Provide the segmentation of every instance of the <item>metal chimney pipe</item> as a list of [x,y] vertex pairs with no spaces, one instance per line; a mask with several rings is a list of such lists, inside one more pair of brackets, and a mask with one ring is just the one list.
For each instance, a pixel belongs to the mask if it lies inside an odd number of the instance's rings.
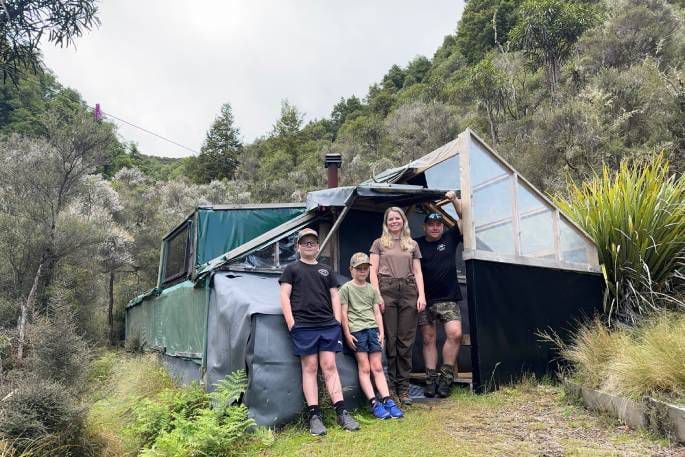
[[340,168],[342,161],[342,156],[338,153],[326,153],[324,161],[324,165],[327,170],[327,184],[328,188],[338,187],[338,169]]

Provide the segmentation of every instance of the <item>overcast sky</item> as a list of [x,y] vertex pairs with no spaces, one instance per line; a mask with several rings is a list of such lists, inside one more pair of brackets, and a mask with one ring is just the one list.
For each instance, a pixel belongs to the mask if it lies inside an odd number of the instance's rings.
[[[392,64],[405,65],[418,54],[431,57],[446,35],[454,32],[463,8],[462,0],[411,1],[407,0],[254,0],[232,1],[106,0],[99,2],[100,27],[76,40],[76,48],[60,49],[46,44],[43,49],[45,62],[55,73],[62,84],[77,89],[91,106],[99,102],[104,111],[199,151],[206,132],[224,102],[230,102],[244,141],[249,142],[270,131],[280,112],[280,102],[285,97],[307,115],[306,120],[327,116],[341,96],[366,96],[369,85],[380,80]],[[118,122],[121,139],[137,142],[144,154],[179,157],[193,153]]]

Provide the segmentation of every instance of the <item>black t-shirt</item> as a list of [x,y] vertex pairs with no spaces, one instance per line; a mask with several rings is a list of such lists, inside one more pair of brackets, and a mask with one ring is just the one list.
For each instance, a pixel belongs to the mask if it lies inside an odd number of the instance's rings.
[[307,327],[331,325],[337,323],[332,307],[330,289],[337,286],[333,271],[326,265],[319,263],[312,265],[298,260],[286,266],[278,282],[292,284],[292,290],[290,298],[292,313],[297,326]]
[[462,296],[457,279],[456,268],[456,250],[463,237],[456,224],[452,229],[445,231],[439,240],[433,241],[428,241],[425,236],[416,239],[422,253],[421,264],[427,302],[431,304],[440,301],[456,301],[461,300]]

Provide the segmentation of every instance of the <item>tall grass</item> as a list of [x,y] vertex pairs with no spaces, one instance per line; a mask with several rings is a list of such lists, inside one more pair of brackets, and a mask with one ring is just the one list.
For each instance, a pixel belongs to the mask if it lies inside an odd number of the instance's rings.
[[136,453],[138,448],[135,440],[127,440],[123,431],[133,418],[131,410],[132,406],[142,398],[153,397],[165,389],[174,389],[174,382],[163,365],[154,354],[138,355],[117,354],[106,352],[96,359],[88,379],[94,387],[90,393],[92,403],[87,423],[87,428],[92,440],[96,442],[102,456],[116,456]]
[[571,343],[564,343],[557,335],[544,334],[543,339],[550,341],[557,346],[561,356],[572,365],[571,378],[586,386],[638,400],[648,395],[685,404],[685,313],[663,312],[642,320],[638,326],[609,329],[601,320],[597,319],[580,325]]
[[580,184],[571,183],[569,200],[559,197],[555,199],[560,208],[588,232],[597,245],[607,287],[604,305],[610,323],[615,318],[635,324],[640,317],[661,309],[685,309],[683,294],[685,290],[685,174],[678,177],[669,174],[669,162],[660,154],[647,161],[630,164],[623,162],[615,173],[605,166],[601,175],[588,182]]
[[666,313],[647,322],[633,334],[630,343],[626,345],[610,359],[607,369],[607,375],[602,387],[606,390],[620,393],[631,398],[640,398],[646,395],[662,396],[685,404],[685,315]]

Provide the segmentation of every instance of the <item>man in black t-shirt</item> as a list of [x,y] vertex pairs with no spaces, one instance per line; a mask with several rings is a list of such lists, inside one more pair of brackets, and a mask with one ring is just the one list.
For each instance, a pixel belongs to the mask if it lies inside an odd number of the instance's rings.
[[[424,218],[424,236],[416,239],[422,254],[421,264],[424,280],[427,303],[426,309],[419,314],[418,325],[420,326],[423,338],[423,353],[426,370],[426,385],[424,392],[427,397],[433,397],[437,394],[441,397],[448,397],[454,378],[454,367],[456,363],[462,336],[461,316],[459,306],[462,296],[457,279],[456,266],[456,251],[463,238],[458,225],[446,231],[442,216],[438,213],[430,213]],[[436,321],[441,321],[444,327],[446,338],[442,351],[443,364],[438,374],[437,370],[438,354],[436,344]],[[445,195],[453,204],[457,213],[461,218],[461,202],[452,190]]]
[[354,431],[360,429],[359,425],[345,409],[340,379],[337,370],[335,355],[342,350],[341,315],[341,307],[334,273],[330,267],[317,262],[316,256],[319,250],[318,235],[313,229],[305,228],[297,234],[297,250],[300,256],[299,260],[286,266],[279,280],[281,306],[293,344],[295,355],[300,357],[302,376],[303,393],[308,406],[310,430],[311,435],[322,435],[326,432],[318,402],[318,387],[317,380],[318,366],[321,366],[326,386],[337,415],[337,423],[346,430]]

